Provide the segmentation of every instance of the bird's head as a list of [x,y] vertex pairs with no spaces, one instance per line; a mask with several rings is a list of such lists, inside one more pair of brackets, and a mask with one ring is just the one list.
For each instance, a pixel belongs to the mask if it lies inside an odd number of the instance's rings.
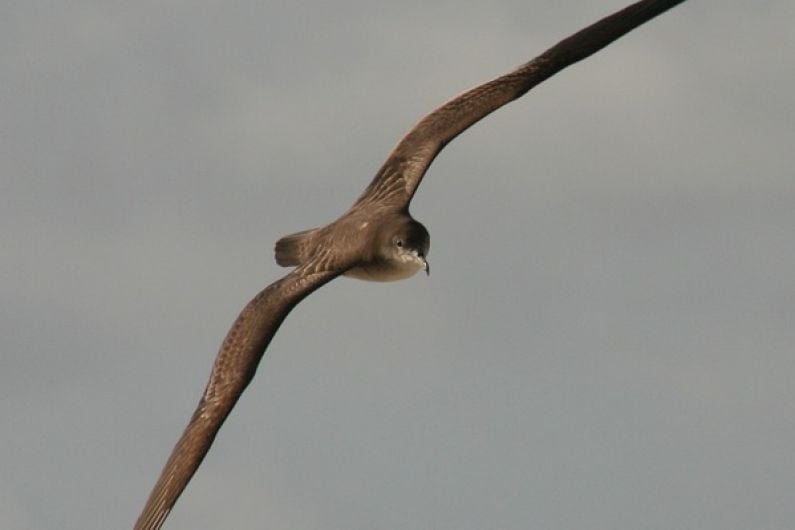
[[389,261],[400,265],[402,267],[415,268],[415,272],[422,269],[429,275],[429,266],[427,259],[430,243],[429,233],[421,223],[409,217],[401,217],[392,222],[386,224],[381,236],[380,254]]

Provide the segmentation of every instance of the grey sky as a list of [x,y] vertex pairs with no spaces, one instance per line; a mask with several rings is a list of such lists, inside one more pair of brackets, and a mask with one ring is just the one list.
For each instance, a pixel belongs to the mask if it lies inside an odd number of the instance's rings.
[[[795,520],[795,357],[795,182],[793,178],[795,6],[790,2],[690,2],[660,17],[581,64],[573,66],[468,131],[442,153],[419,190],[411,212],[430,229],[432,275],[390,285],[339,279],[311,296],[284,322],[257,374],[165,528],[394,529],[785,529]],[[0,529],[128,529],[198,400],[225,330],[249,298],[284,272],[273,263],[272,245],[281,235],[331,221],[353,202],[403,132],[442,100],[526,61],[556,41],[626,2],[404,2],[385,5],[369,2],[12,2],[0,6],[0,413]]]

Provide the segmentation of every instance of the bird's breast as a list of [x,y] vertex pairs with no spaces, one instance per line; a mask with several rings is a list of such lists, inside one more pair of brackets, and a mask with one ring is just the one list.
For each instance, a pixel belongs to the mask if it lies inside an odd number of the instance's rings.
[[345,276],[368,281],[376,281],[383,282],[396,281],[408,278],[412,276],[417,272],[422,269],[422,265],[415,262],[393,260],[395,261],[380,261],[370,263],[353,268],[344,273]]

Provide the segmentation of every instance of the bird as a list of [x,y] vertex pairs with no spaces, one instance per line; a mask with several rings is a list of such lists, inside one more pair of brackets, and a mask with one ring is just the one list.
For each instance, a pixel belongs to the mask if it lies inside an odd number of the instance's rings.
[[221,345],[204,392],[184,431],[173,449],[134,526],[134,530],[155,530],[160,528],[207,453],[223,423],[253,377],[264,353],[288,313],[309,294],[341,275],[371,281],[393,281],[407,278],[422,270],[429,274],[428,256],[430,239],[427,229],[409,213],[409,205],[424,175],[439,152],[458,135],[489,114],[521,96],[562,69],[591,55],[635,28],[685,0],[642,0],[628,6],[573,34],[512,71],[461,93],[426,115],[398,142],[372,180],[348,211],[328,225],[299,232],[281,238],[274,247],[277,265],[294,268],[258,293],[244,308],[232,325]]

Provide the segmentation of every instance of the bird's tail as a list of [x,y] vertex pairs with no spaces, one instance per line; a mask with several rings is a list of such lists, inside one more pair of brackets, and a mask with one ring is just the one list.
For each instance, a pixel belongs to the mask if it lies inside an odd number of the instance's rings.
[[285,236],[278,240],[275,245],[275,259],[278,265],[286,267],[296,266],[302,263],[307,259],[310,247],[309,243],[312,235],[319,229],[314,229],[306,230]]

